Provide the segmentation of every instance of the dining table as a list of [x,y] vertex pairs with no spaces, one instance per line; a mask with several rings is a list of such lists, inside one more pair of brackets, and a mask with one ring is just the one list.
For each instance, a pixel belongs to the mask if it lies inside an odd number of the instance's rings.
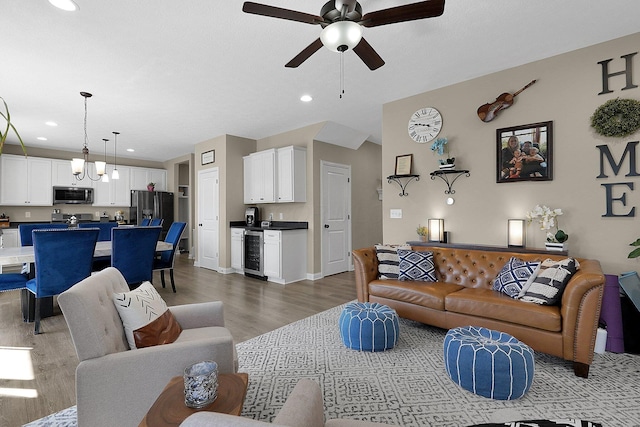
[[[19,265],[27,263],[31,265],[30,271],[32,276],[35,271],[35,252],[33,246],[22,246],[18,247],[0,247],[0,266],[11,265]],[[33,294],[26,289],[21,289],[21,309],[24,322],[33,322],[35,319],[35,298]],[[94,252],[94,258],[103,257],[111,257],[112,241],[97,241]],[[47,317],[53,315],[53,297],[41,299],[41,318]],[[156,245],[156,252],[168,251],[172,249],[172,244],[164,241],[158,241]]]

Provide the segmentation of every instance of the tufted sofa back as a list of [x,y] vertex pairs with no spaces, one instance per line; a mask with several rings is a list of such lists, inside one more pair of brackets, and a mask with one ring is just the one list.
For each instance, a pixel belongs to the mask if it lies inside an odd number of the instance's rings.
[[434,262],[436,267],[438,280],[443,282],[456,284],[473,288],[485,288],[490,289],[493,281],[502,268],[511,257],[515,256],[526,261],[541,261],[548,258],[559,260],[567,257],[563,255],[490,251],[459,248],[416,246],[411,249],[418,251],[432,251],[434,255]]
[[119,292],[128,292],[129,288],[122,274],[116,268],[110,267],[83,280],[58,296],[58,302],[69,328],[79,361],[95,358],[118,352],[129,350],[122,322],[112,299],[113,294]]

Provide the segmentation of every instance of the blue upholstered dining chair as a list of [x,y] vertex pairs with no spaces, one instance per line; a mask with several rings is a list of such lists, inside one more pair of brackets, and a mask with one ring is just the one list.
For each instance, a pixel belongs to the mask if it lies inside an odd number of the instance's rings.
[[111,229],[118,226],[118,222],[89,222],[87,223],[79,223],[77,228],[97,228],[100,230],[99,234],[98,241],[111,241]]
[[164,221],[163,218],[152,218],[149,225],[152,226],[162,226]]
[[90,276],[92,267],[93,256],[99,233],[98,229],[42,229],[32,231],[32,235],[35,258],[35,278],[28,281],[25,286],[36,297],[35,310],[35,334],[40,334],[40,298],[50,297],[60,294],[85,278]]
[[46,229],[65,229],[69,226],[65,223],[33,223],[31,224],[20,224],[18,227],[20,239],[21,246],[33,246],[32,233],[33,230]]
[[168,231],[164,241],[172,244],[172,249],[170,250],[160,252],[160,256],[154,260],[153,271],[160,270],[161,276],[162,287],[165,288],[165,278],[164,274],[166,269],[169,269],[172,288],[175,294],[176,290],[174,279],[174,264],[175,254],[182,234],[186,226],[186,222],[173,222]]
[[143,218],[140,224],[138,225],[143,226],[148,226],[150,225],[151,219],[149,218]]
[[0,292],[8,291],[13,290],[25,289],[28,279],[28,275],[25,273],[0,273]]
[[144,281],[152,281],[153,269],[153,265],[157,243],[159,239],[162,227],[152,227],[117,227],[112,229],[112,241],[111,266],[117,268],[125,278],[131,289],[135,288]]

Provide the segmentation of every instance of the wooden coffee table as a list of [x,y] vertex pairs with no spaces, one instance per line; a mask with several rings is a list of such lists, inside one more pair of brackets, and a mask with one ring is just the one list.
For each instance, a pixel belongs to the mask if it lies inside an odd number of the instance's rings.
[[196,412],[205,411],[224,413],[239,416],[241,413],[248,385],[248,373],[237,373],[233,374],[218,374],[218,396],[214,402],[208,406],[200,409],[195,409],[187,407],[184,402],[184,381],[182,376],[173,377],[156,400],[139,426],[146,427],[179,426],[187,417]]

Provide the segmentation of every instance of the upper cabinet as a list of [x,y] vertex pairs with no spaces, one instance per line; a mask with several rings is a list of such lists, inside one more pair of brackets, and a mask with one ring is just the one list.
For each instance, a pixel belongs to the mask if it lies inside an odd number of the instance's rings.
[[277,149],[277,174],[278,202],[306,202],[306,148],[302,147],[290,146]]
[[276,202],[275,178],[276,164],[276,149],[270,149],[250,154],[244,158],[244,173],[245,187],[244,202],[247,204],[262,203],[272,203]]
[[[71,161],[67,160],[51,160],[52,166],[52,186],[71,187],[80,187],[89,188],[93,187],[93,181],[86,176],[81,180],[76,179],[72,172]],[[94,171],[93,163],[89,163],[89,168]],[[97,175],[93,175],[94,178],[97,178]]]
[[135,167],[131,167],[130,177],[131,179],[131,190],[147,190],[147,185],[152,182],[155,184],[155,191],[167,191],[167,171],[163,169],[158,169]]
[[[108,182],[98,181],[94,182],[94,201],[93,206],[104,207],[125,207],[130,206],[130,168],[126,166],[118,166],[119,179],[112,179],[113,165],[107,164],[107,172],[110,178]],[[92,171],[95,177],[95,168]]]
[[294,202],[306,202],[306,149],[302,147],[289,146],[281,148],[260,151],[244,157],[244,204]]
[[9,205],[52,206],[52,163],[51,159],[32,157],[28,157],[4,154],[0,158],[0,205]]

